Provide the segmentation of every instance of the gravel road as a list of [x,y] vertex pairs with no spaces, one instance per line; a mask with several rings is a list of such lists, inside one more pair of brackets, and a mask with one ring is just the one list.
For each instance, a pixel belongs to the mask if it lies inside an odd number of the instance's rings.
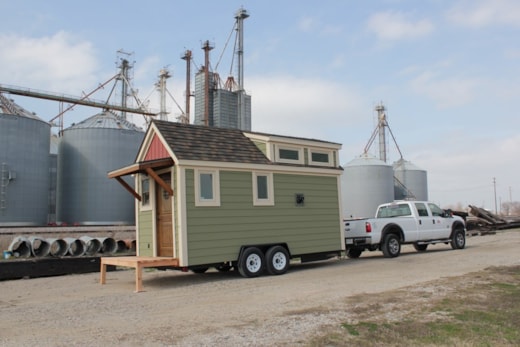
[[466,250],[453,250],[447,245],[432,245],[425,253],[418,253],[410,246],[403,246],[401,257],[385,260],[380,252],[365,253],[358,259],[338,259],[315,263],[293,264],[288,273],[282,276],[266,276],[249,279],[241,278],[236,272],[222,273],[210,271],[204,274],[182,273],[174,271],[145,271],[143,275],[144,292],[134,293],[134,269],[107,273],[107,285],[99,285],[99,273],[6,281],[0,282],[0,346],[273,346],[305,345],[305,341],[324,325],[337,324],[348,317],[349,309],[346,298],[363,293],[369,299],[370,295],[409,286],[420,286],[439,279],[453,278],[493,266],[520,265],[520,228],[491,235],[468,237]]

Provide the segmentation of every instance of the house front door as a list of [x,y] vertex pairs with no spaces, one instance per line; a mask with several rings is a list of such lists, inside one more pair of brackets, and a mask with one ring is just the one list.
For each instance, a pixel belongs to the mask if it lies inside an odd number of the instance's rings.
[[[172,212],[173,206],[172,196],[158,184],[156,184],[157,219],[157,255],[164,257],[173,257],[173,250],[174,244],[172,222]],[[170,173],[160,175],[161,179],[169,185],[171,184]]]

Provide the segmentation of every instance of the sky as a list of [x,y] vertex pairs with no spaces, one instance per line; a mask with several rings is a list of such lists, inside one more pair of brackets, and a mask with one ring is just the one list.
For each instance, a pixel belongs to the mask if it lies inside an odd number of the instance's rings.
[[[236,56],[233,51],[235,14],[242,7],[251,15],[244,22],[244,87],[252,99],[252,131],[311,138],[341,143],[340,160],[343,166],[362,154],[377,123],[375,107],[382,103],[386,108],[387,120],[398,146],[389,138],[388,163],[400,160],[399,147],[404,159],[427,171],[429,199],[443,206],[477,206],[500,211],[500,204],[520,200],[520,118],[518,112],[520,89],[520,2],[516,0],[324,0],[204,1],[156,0],[140,1],[0,0],[1,19],[0,24],[0,84],[80,97],[93,91],[116,75],[122,57],[132,62],[131,83],[139,98],[157,112],[160,105],[156,86],[160,69],[168,69],[172,76],[167,82],[169,120],[177,120],[185,101],[186,63],[181,57],[187,49],[193,52],[192,72],[204,65],[203,41],[209,40],[214,47],[210,54],[211,68],[224,79],[230,74],[236,75]],[[47,121],[59,114],[61,105],[57,102],[13,95],[15,102]],[[94,108],[77,106],[63,116],[65,128],[101,111]],[[115,87],[112,82],[92,95],[95,100],[107,100]],[[144,124],[143,116],[129,116],[134,123]],[[368,152],[377,157],[377,140]]]

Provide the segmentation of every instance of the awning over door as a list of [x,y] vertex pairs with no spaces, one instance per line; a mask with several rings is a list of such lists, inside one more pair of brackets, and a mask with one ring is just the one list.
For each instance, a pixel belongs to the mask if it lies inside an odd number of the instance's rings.
[[141,196],[129,185],[120,177],[139,173],[145,173],[149,175],[155,181],[168,192],[171,197],[173,194],[173,190],[170,185],[169,185],[160,178],[155,171],[157,169],[174,166],[173,158],[166,158],[162,159],[154,160],[137,163],[118,169],[112,171],[108,173],[108,178],[114,178],[137,199],[141,202]]

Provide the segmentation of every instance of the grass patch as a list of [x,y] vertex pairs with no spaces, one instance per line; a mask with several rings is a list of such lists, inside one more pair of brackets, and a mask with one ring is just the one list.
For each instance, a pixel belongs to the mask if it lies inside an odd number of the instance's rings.
[[[444,289],[436,296],[425,298],[420,292],[414,299],[406,289],[387,293],[378,299],[357,297],[341,309],[351,313],[348,321],[342,323],[337,327],[325,327],[319,336],[315,336],[307,345],[312,346],[413,346],[520,346],[520,266],[511,267],[491,268],[479,273],[466,275],[459,278],[440,281],[434,285]],[[367,302],[364,306],[363,299]]]

